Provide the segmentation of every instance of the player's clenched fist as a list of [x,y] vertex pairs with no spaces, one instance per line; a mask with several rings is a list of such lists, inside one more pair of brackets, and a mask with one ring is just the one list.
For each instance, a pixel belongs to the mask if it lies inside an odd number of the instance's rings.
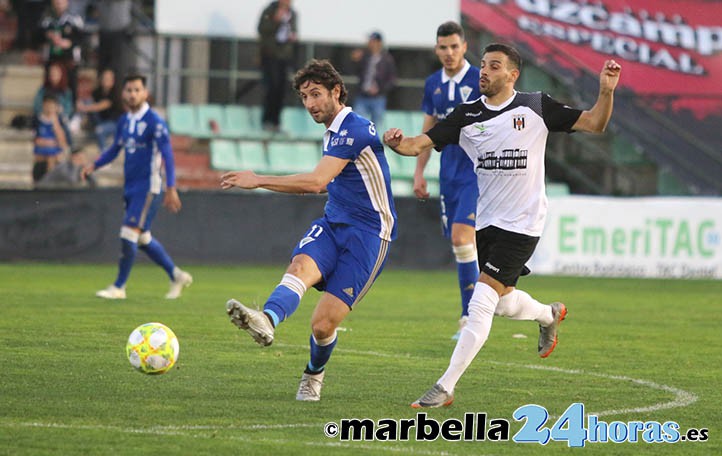
[[385,144],[392,148],[397,147],[400,143],[404,136],[402,130],[397,128],[391,128],[385,132],[383,136],[383,140]]
[[614,60],[607,60],[604,64],[600,76],[600,87],[603,89],[614,90],[619,80],[620,75],[621,71],[621,66]]

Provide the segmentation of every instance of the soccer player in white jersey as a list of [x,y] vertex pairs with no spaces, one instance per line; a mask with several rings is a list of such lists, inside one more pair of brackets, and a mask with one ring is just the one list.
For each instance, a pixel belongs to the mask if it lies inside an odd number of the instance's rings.
[[[475,212],[478,195],[473,164],[460,149],[460,145],[448,144],[441,152],[439,178],[442,234],[451,241],[452,249],[456,262],[461,301],[461,313],[459,321],[459,330],[451,338],[457,341],[468,318],[468,307],[479,272],[475,242]],[[443,66],[426,79],[422,104],[424,116],[422,133],[427,131],[440,120],[444,119],[460,103],[478,99],[480,95],[478,87],[479,68],[471,65],[465,58],[467,44],[463,28],[457,22],[449,21],[437,27],[435,53]],[[430,197],[423,171],[430,158],[431,150],[421,153],[417,158],[417,164],[414,175],[414,192],[417,198],[424,199]]]
[[584,111],[567,107],[541,92],[527,93],[517,92],[514,87],[521,71],[521,58],[517,50],[510,46],[496,43],[485,47],[481,61],[479,85],[482,98],[473,102],[459,105],[449,116],[424,134],[406,138],[400,129],[390,128],[384,135],[384,142],[401,155],[416,156],[432,147],[440,149],[449,144],[459,144],[474,163],[479,193],[476,216],[477,250],[481,272],[469,305],[469,319],[457,343],[446,371],[433,387],[411,405],[416,408],[446,406],[453,402],[455,385],[488,338],[494,314],[506,316],[515,319],[540,321],[539,353],[543,358],[551,352],[557,343],[557,328],[566,315],[566,308],[561,302],[546,306],[515,287],[527,260],[531,257],[543,229],[547,205],[544,183],[544,159],[547,135],[551,131],[600,133],[605,130],[612,113],[614,91],[620,78],[621,66],[613,60],[606,61],[601,71],[599,95],[593,107]]
[[299,401],[319,401],[326,365],[337,342],[337,327],[350,311],[366,294],[384,267],[390,243],[396,236],[396,214],[391,191],[389,170],[383,146],[372,123],[345,106],[347,91],[339,74],[327,60],[310,60],[295,76],[293,84],[306,109],[315,121],[326,126],[323,142],[323,155],[313,171],[307,173],[282,176],[258,175],[250,171],[232,172],[222,175],[222,189],[236,187],[247,189],[263,188],[278,192],[299,194],[328,192],[328,200],[322,217],[314,221],[293,251],[290,264],[280,282],[268,298],[262,310],[250,309],[234,299],[227,301],[226,310],[233,324],[248,332],[258,344],[265,346],[272,344],[276,327],[295,312],[304,293],[311,285],[323,293],[311,318],[310,359],[305,367],[296,397]]
[[[107,299],[126,299],[126,286],[138,249],[143,250],[153,261],[164,269],[170,279],[170,288],[165,298],[176,299],[181,295],[182,289],[192,283],[191,275],[177,267],[160,242],[151,235],[151,224],[161,203],[174,213],[181,209],[181,202],[175,187],[174,160],[167,126],[163,119],[149,106],[145,77],[141,75],[128,75],[123,82],[123,100],[129,111],[118,119],[114,142],[95,162],[86,166],[82,171],[83,178],[99,168],[113,161],[123,149],[125,153],[124,170],[124,189],[125,215],[120,232],[121,244],[121,255],[118,266],[118,272],[115,282],[106,288],[97,292],[96,296]],[[163,194],[161,164],[165,167],[166,190]]]

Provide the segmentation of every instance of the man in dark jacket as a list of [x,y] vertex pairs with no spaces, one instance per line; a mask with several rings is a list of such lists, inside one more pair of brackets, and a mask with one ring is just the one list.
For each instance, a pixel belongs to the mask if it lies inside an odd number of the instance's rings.
[[73,94],[73,102],[75,102],[77,94],[77,74],[81,56],[81,51],[80,47],[83,36],[84,24],[82,18],[68,11],[68,0],[52,0],[48,14],[40,21],[40,28],[46,41],[47,49],[46,72],[50,64],[57,62],[63,65],[68,75],[70,88]]
[[263,11],[258,26],[258,30],[260,37],[260,54],[262,74],[265,91],[262,122],[264,129],[276,132],[280,130],[280,116],[283,105],[284,95],[288,85],[287,74],[292,65],[297,37],[297,13],[291,7],[291,0],[280,0],[271,2]]
[[352,60],[358,63],[357,74],[359,78],[359,88],[353,106],[354,111],[360,115],[369,119],[381,128],[386,108],[387,95],[396,84],[396,67],[394,59],[388,51],[384,49],[382,35],[378,32],[373,32],[369,37],[367,48],[363,50],[357,50],[352,55]]

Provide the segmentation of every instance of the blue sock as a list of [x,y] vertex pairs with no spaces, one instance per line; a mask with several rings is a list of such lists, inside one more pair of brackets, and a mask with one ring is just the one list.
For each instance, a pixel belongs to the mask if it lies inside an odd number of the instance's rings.
[[134,262],[138,246],[136,242],[130,241],[124,238],[121,238],[121,256],[119,261],[118,274],[114,285],[119,288],[123,287],[127,281]]
[[460,292],[461,292],[462,316],[468,316],[468,305],[474,291],[474,288],[479,276],[479,268],[477,260],[470,262],[457,262],[457,269]]
[[141,246],[140,247],[153,261],[164,269],[172,281],[174,280],[173,271],[175,266],[172,260],[160,242],[159,242],[153,237],[149,243]]
[[320,372],[324,370],[325,366],[328,361],[337,342],[337,336],[335,333],[332,341],[326,345],[320,346],[312,334],[310,338],[310,360],[305,371],[311,374]]
[[301,297],[295,292],[290,289],[286,286],[281,284],[277,286],[268,298],[264,306],[264,312],[272,318],[274,327],[294,313],[299,305]]

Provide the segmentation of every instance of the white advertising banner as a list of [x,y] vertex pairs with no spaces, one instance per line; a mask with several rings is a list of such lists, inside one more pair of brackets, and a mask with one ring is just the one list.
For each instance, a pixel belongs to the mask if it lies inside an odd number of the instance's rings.
[[534,273],[580,276],[638,277],[659,278],[722,278],[722,198],[671,198],[661,197],[639,198],[621,198],[571,196],[550,199],[548,215],[544,232],[529,265]]

